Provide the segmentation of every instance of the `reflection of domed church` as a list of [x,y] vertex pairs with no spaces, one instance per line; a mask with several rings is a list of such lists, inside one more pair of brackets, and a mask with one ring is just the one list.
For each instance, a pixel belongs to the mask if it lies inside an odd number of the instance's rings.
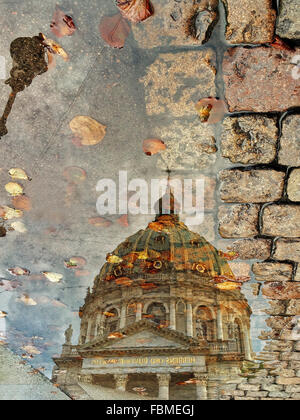
[[164,214],[161,201],[156,220],[118,246],[115,251],[107,256],[107,262],[95,280],[93,290],[88,292],[83,306],[80,310],[81,320],[81,331],[78,345],[72,346],[68,337],[61,356],[54,359],[56,365],[53,380],[64,388],[77,383],[115,388],[119,391],[139,392],[151,398],[166,399],[218,399],[218,384],[239,371],[242,361],[252,359],[250,335],[250,308],[223,254],[219,252],[202,237],[192,232],[181,222],[171,206],[171,214]]

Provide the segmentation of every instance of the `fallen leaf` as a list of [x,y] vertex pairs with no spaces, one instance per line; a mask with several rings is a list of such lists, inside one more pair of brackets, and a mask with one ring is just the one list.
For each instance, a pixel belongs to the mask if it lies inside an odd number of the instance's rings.
[[27,196],[23,195],[22,196],[18,196],[13,198],[12,202],[13,206],[17,209],[26,211],[30,211],[32,207],[31,202],[31,201]]
[[32,179],[28,177],[28,176],[24,170],[19,168],[13,168],[9,170],[9,175],[10,175],[12,179],[24,180],[28,180],[31,181]]
[[6,236],[7,232],[6,228],[4,226],[0,226],[0,237],[2,237],[2,238]]
[[114,317],[117,315],[115,313],[107,312],[102,313],[107,317]]
[[128,227],[129,226],[128,219],[128,215],[124,215],[120,217],[117,221],[120,225],[124,227]]
[[62,46],[51,39],[46,38],[46,37],[44,34],[40,33],[40,37],[41,37],[43,41],[42,42],[44,46],[48,49],[50,53],[61,56],[65,61],[69,61],[69,57],[65,50],[61,47]]
[[87,175],[86,171],[79,167],[73,166],[65,168],[63,174],[66,179],[70,182],[77,184],[79,184],[85,181],[87,177]]
[[99,28],[100,34],[103,40],[109,45],[114,48],[118,48],[120,49],[124,47],[126,39],[129,35],[131,30],[130,26],[120,13],[110,17],[109,16],[103,17],[100,22]]
[[27,346],[23,346],[22,349],[23,350],[28,353],[34,355],[38,355],[42,353],[34,346],[32,345],[25,345]]
[[226,105],[224,101],[216,98],[208,97],[209,98],[204,98],[199,101],[195,106],[195,107],[199,114],[200,120],[203,123],[214,124],[220,122],[223,118],[225,114],[228,110]]
[[151,156],[156,154],[162,151],[166,150],[166,146],[164,142],[163,141],[159,139],[155,139],[151,138],[152,139],[148,139],[144,140],[143,145],[143,150],[146,155]]
[[152,5],[149,0],[117,0],[117,5],[123,17],[133,22],[137,23],[145,20],[154,14],[154,10]]
[[89,221],[90,224],[99,227],[108,227],[112,225],[112,222],[104,218],[100,217],[96,217],[94,218],[90,218]]
[[106,261],[112,264],[118,264],[122,262],[123,260],[123,259],[115,255],[109,254],[108,254],[106,258]]
[[125,338],[125,335],[119,332],[112,332],[114,333],[110,333],[108,336],[108,339],[114,339]]
[[8,193],[12,196],[19,196],[23,194],[23,188],[20,184],[12,182],[9,182],[9,183],[5,185],[5,188]]
[[84,267],[82,266],[86,265],[86,260],[82,257],[72,257],[68,260],[65,260],[64,263],[65,267],[69,269],[75,269],[79,267]]
[[291,47],[278,36],[276,35],[273,42],[269,45],[276,49],[289,51],[293,51],[295,50]]
[[13,275],[16,276],[27,276],[31,273],[30,272],[28,269],[19,267],[14,267],[16,268],[11,268],[7,270]]
[[105,136],[106,132],[106,127],[95,120],[87,116],[76,116],[70,123],[69,125],[72,131],[75,135],[81,139],[81,144],[86,146],[95,145],[101,142]]
[[19,233],[27,233],[27,229],[23,222],[19,221],[11,223],[11,228],[12,226],[13,230]]
[[4,311],[1,311],[0,309],[0,318],[6,318],[8,314]]
[[58,273],[48,272],[42,272],[42,273],[50,282],[54,283],[58,283],[63,279],[63,275]]
[[25,294],[26,295],[24,295],[18,300],[28,306],[36,306],[37,304],[37,302],[33,299],[29,297],[29,296]]
[[115,281],[117,285],[130,286],[132,285],[133,281],[134,280],[130,280],[132,279],[126,277],[122,277],[122,278],[115,279],[117,280]]
[[17,218],[21,218],[23,216],[23,212],[20,210],[16,210],[16,209],[5,206],[1,206],[3,207],[0,207],[0,217],[5,220],[9,220]]
[[64,36],[72,36],[76,30],[76,27],[72,18],[64,13],[56,4],[56,7],[51,24],[50,25],[51,31],[59,38],[63,37]]

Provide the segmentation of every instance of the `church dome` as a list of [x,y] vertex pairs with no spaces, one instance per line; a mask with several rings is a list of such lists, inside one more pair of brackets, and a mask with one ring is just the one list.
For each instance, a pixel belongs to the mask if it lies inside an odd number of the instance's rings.
[[103,281],[112,281],[129,277],[131,279],[145,275],[158,274],[161,272],[170,272],[191,271],[202,277],[214,278],[219,277],[236,280],[223,253],[219,251],[204,238],[198,234],[193,232],[183,223],[179,221],[179,217],[174,214],[157,215],[155,222],[151,222],[145,230],[141,230],[119,245],[112,253],[107,255],[107,262],[101,270],[100,274],[96,279],[96,286]]

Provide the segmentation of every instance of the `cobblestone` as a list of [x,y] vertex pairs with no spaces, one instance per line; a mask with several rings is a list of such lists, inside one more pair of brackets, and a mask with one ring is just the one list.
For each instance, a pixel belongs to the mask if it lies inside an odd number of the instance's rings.
[[296,299],[300,299],[300,283],[288,282],[283,283],[281,282],[267,282],[263,287],[262,291],[264,296],[265,296],[271,299],[282,300]]
[[293,270],[293,264],[270,263],[260,262],[253,265],[252,270],[255,275],[256,281],[288,281],[292,280]]
[[230,159],[232,163],[253,164],[270,163],[275,160],[276,154],[278,130],[276,118],[269,118],[262,116],[248,116],[234,117],[228,117],[224,119],[221,140],[221,144],[222,156]]
[[260,0],[259,2],[255,0],[249,0],[241,6],[241,4],[235,0],[223,0],[227,13],[227,21],[228,21],[226,33],[226,38],[230,43],[235,44],[245,43],[252,44],[260,44],[272,42],[274,36],[276,16],[276,12],[272,7],[272,0]]
[[220,235],[224,238],[245,238],[254,237],[258,232],[258,221],[260,205],[246,205],[221,206],[219,210],[219,229]]
[[242,240],[236,241],[228,247],[228,250],[236,252],[239,256],[239,259],[259,259],[264,260],[269,258],[271,253],[271,248],[272,244],[271,240],[261,239],[246,239]]
[[280,0],[280,11],[278,19],[277,27],[276,31],[279,36],[283,38],[295,39],[300,38],[300,13],[299,4],[298,0]]
[[274,258],[281,261],[288,260],[294,261],[300,263],[300,240],[296,240],[280,239],[276,241],[276,247],[274,255]]
[[293,76],[293,72],[294,66],[291,62],[294,56],[300,53],[298,48],[295,52],[290,51],[280,50],[273,48],[261,47],[250,49],[240,47],[229,49],[225,55],[223,65],[223,69],[225,85],[225,96],[231,112],[242,111],[265,112],[277,111],[280,112],[300,105],[300,97],[296,90],[299,83]]
[[177,117],[196,115],[195,104],[203,97],[216,96],[215,77],[216,72],[215,63],[215,54],[211,49],[201,51],[192,51],[180,53],[172,53],[160,54],[156,60],[146,69],[146,75],[140,80],[144,84],[145,90],[146,110],[148,115],[156,115],[164,113]]
[[247,170],[247,171],[236,169],[232,169],[228,170],[221,171],[220,178],[221,182],[220,191],[221,199],[226,202],[247,203],[262,203],[280,200],[283,194],[284,187],[285,173],[272,170]]
[[292,166],[300,166],[300,115],[290,115],[283,120],[282,127],[282,134],[280,139],[279,162],[281,165]]
[[300,207],[293,205],[270,205],[265,207],[263,211],[263,224],[262,233],[263,235],[272,236],[277,237],[275,236],[289,237],[291,238],[300,237]]
[[287,190],[288,198],[292,201],[296,202],[300,202],[300,168],[296,168],[298,169],[295,169],[291,172],[289,177]]

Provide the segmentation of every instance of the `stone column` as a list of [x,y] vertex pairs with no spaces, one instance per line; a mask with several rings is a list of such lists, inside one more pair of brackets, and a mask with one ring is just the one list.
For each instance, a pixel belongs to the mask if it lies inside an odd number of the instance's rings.
[[207,400],[208,395],[207,394],[207,381],[208,377],[206,374],[200,373],[195,373],[194,375],[197,381],[196,384],[196,399],[199,400]]
[[158,399],[161,400],[169,400],[169,387],[171,376],[170,374],[157,374],[158,381],[159,385],[159,392]]
[[103,319],[102,313],[98,313],[96,318],[95,335],[96,337],[99,336],[100,329],[102,322],[102,317]]
[[224,339],[223,329],[223,325],[222,312],[220,307],[218,307],[217,312],[217,339],[223,341]]
[[191,337],[193,337],[193,319],[192,304],[188,303],[187,306],[187,335]]
[[115,374],[114,377],[116,384],[116,385],[115,389],[119,391],[124,392],[126,391],[126,388],[128,380],[129,379],[127,374]]
[[209,380],[207,386],[207,399],[210,400],[219,400],[219,381],[217,380]]
[[245,325],[243,333],[244,338],[245,356],[246,359],[251,361],[252,359],[251,343],[250,339],[251,340],[248,328]]
[[170,303],[170,329],[176,330],[176,305],[175,301],[172,300]]
[[91,333],[92,324],[92,320],[88,320],[87,332],[86,337],[86,343],[88,343],[90,341]]
[[125,304],[123,304],[121,310],[120,325],[120,329],[123,329],[125,327],[126,323],[126,317],[127,305]]
[[140,321],[142,318],[142,303],[137,303],[136,316],[136,322]]

